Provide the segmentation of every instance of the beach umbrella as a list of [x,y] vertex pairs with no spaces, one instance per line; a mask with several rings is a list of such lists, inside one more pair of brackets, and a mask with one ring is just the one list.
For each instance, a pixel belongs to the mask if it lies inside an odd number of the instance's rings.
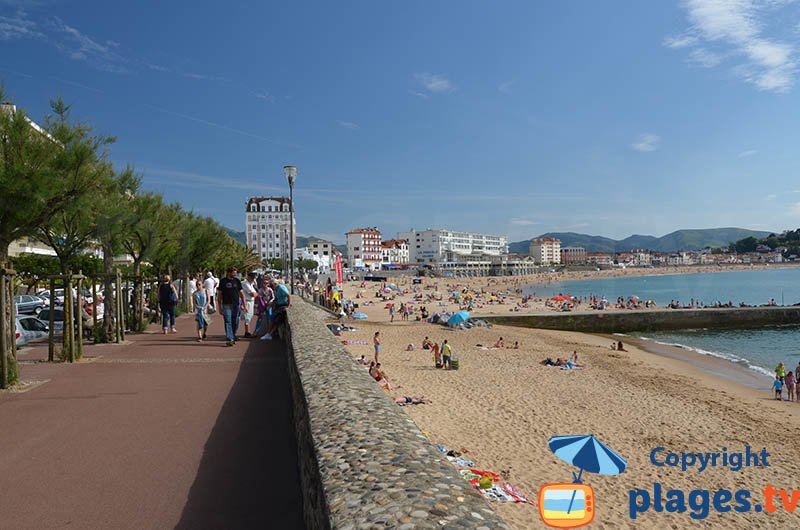
[[366,319],[369,317],[364,313],[359,313],[361,312],[357,313],[354,313],[351,317],[351,318],[356,319]]
[[469,319],[469,313],[465,311],[461,311],[454,314],[450,317],[448,321],[448,325],[454,326],[462,323]]
[[[559,458],[579,468],[581,472],[576,476],[573,471],[574,483],[581,483],[580,479],[583,471],[607,475],[616,475],[622,473],[627,468],[627,461],[599,440],[593,435],[573,435],[571,436],[557,436],[551,437],[548,443],[551,450]],[[571,511],[575,496],[574,490],[566,513]]]
[[[599,440],[593,435],[575,435],[571,436],[557,436],[551,437],[548,443],[550,448],[557,457],[579,468],[581,472],[586,471],[606,475],[616,475],[623,472],[627,466],[627,461]],[[580,473],[575,481],[580,482]]]

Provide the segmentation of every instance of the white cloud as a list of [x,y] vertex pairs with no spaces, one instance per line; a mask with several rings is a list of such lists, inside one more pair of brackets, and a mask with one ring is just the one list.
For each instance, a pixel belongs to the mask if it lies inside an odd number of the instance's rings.
[[497,90],[502,93],[510,93],[511,91],[510,89],[515,82],[516,81],[510,80],[508,81],[500,82],[497,86]]
[[770,194],[765,197],[765,200],[770,201],[777,199],[780,196],[777,194]]
[[635,142],[630,145],[635,150],[642,152],[651,152],[658,149],[661,139],[659,136],[651,133],[644,133],[639,136]]
[[800,217],[800,202],[793,203],[795,204],[790,205],[788,213],[792,216],[795,217]]
[[337,123],[342,127],[352,130],[359,129],[360,127],[359,125],[353,122],[339,120]]
[[708,68],[712,68],[719,65],[724,60],[722,56],[714,52],[712,52],[704,48],[696,48],[689,53],[689,63]]
[[56,17],[51,22],[61,38],[56,42],[56,46],[71,59],[84,61],[96,68],[109,72],[118,73],[129,73],[128,60],[111,49],[117,48],[118,44],[112,41],[100,42],[81,32],[77,29],[68,25]]
[[539,224],[536,222],[531,220],[525,219],[524,219],[513,218],[509,221],[511,225],[518,226],[529,226]]
[[[764,36],[768,12],[786,4],[781,0],[683,0],[691,26],[683,35],[665,39],[664,45],[674,49],[691,48],[689,59],[691,63],[711,68],[720,65],[725,57],[731,56],[739,58],[740,62],[732,67],[732,72],[763,91],[787,92],[793,87],[797,66],[795,46]],[[699,43],[730,50],[724,53],[709,50],[705,47],[700,47]]]
[[34,38],[44,36],[39,31],[36,23],[28,18],[27,13],[23,10],[18,10],[14,16],[0,16],[0,41],[10,41],[25,38]]
[[414,74],[414,78],[419,85],[426,91],[433,94],[440,93],[446,93],[452,91],[454,87],[448,78],[442,74],[433,74],[426,72]]
[[757,150],[749,149],[751,150],[746,150],[739,153],[738,153],[737,157],[740,158],[744,158],[752,156],[758,153],[758,151]]
[[424,99],[428,99],[429,97],[428,95],[420,92],[414,91],[410,91],[411,94]]
[[686,34],[673,37],[667,37],[663,42],[664,45],[670,48],[677,49],[693,46],[698,40],[696,36]]

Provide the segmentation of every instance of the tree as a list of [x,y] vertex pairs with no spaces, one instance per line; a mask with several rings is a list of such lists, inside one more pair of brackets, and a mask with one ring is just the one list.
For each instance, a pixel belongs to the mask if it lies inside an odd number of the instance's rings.
[[28,293],[38,287],[40,280],[49,276],[59,274],[59,263],[57,258],[53,256],[27,253],[10,259],[14,269],[27,287]]
[[756,248],[759,244],[757,239],[751,236],[746,238],[745,238],[738,241],[734,244],[734,248],[737,253],[755,252]]

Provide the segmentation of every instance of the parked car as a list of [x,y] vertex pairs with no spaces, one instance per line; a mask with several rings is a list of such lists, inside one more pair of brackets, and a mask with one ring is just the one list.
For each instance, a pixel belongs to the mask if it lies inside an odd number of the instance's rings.
[[49,330],[46,324],[42,321],[34,316],[27,316],[23,315],[16,318],[16,346],[19,347],[34,341],[47,338],[49,334]]
[[43,309],[49,306],[44,300],[37,296],[31,295],[16,295],[14,299],[17,314],[34,314],[38,315]]
[[[54,335],[59,335],[63,334],[64,324],[64,311],[60,308],[56,308],[52,310],[53,312],[53,329]],[[90,337],[93,322],[91,318],[88,314],[83,314],[84,333]],[[49,325],[51,308],[47,308],[39,314],[39,319]],[[102,319],[102,314],[100,314],[98,318]]]

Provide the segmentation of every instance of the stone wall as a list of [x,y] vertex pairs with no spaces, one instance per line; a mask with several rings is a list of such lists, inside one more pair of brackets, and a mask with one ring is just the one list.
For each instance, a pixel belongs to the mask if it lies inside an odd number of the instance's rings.
[[296,296],[289,311],[289,362],[306,522],[310,530],[398,529],[505,529],[509,528],[488,504],[458,473],[457,469],[445,460],[414,423],[353,360],[350,355],[324,325],[326,314]]
[[653,331],[704,328],[723,328],[740,329],[769,326],[800,324],[800,307],[785,307],[732,308],[722,309],[683,309],[656,311],[636,310],[613,312],[603,312],[559,313],[532,315],[486,317],[486,320],[499,324],[521,327],[525,327],[594,333],[621,333],[633,331]]

